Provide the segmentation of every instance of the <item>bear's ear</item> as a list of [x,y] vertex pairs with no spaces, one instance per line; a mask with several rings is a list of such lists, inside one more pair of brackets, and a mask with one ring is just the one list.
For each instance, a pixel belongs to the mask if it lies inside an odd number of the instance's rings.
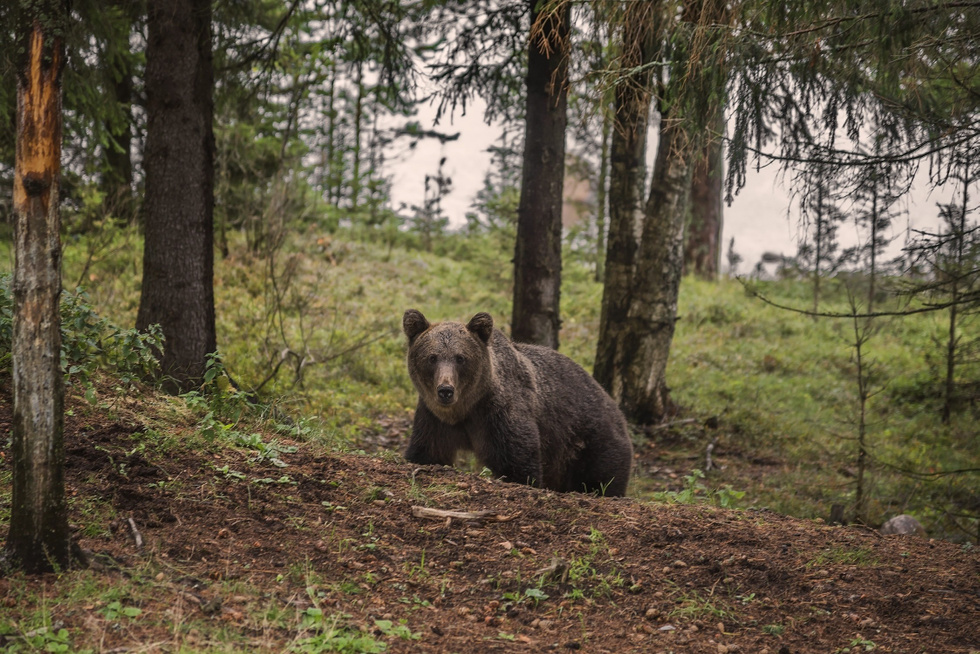
[[467,330],[473,333],[481,339],[484,343],[488,343],[493,331],[493,319],[488,313],[482,312],[472,317],[472,318],[466,326]]
[[420,311],[413,309],[408,309],[403,316],[403,330],[411,344],[417,336],[429,328],[430,324]]

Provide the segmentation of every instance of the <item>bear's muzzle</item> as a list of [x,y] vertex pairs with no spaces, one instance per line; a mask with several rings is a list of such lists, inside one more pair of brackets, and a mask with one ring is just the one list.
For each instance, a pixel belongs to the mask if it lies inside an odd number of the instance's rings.
[[449,405],[453,403],[455,399],[455,388],[451,385],[445,384],[439,386],[437,390],[437,394],[440,404]]

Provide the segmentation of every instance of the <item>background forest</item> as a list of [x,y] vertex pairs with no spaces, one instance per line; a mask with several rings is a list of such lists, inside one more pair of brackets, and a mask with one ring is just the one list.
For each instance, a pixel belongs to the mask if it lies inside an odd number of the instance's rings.
[[[934,537],[980,543],[980,328],[980,234],[976,217],[980,185],[980,3],[972,2],[545,2],[184,0],[167,19],[160,3],[74,1],[64,30],[63,133],[60,180],[63,347],[67,392],[110,405],[113,392],[134,393],[149,380],[203,408],[200,428],[236,433],[239,405],[292,424],[308,439],[351,450],[402,450],[415,400],[403,363],[402,311],[417,306],[431,318],[462,319],[485,310],[514,338],[558,347],[585,367],[611,392],[634,426],[639,463],[631,496],[771,508],[798,517],[840,518],[876,526],[899,512],[914,514]],[[390,161],[424,140],[453,140],[447,119],[479,98],[501,131],[492,166],[467,216],[446,216],[441,203],[453,185],[441,167],[424,173],[424,202],[398,206],[391,200]],[[751,166],[780,166],[802,216],[796,256],[770,256],[737,280],[738,252],[720,241],[723,199],[739,191]],[[0,9],[0,214],[0,268],[14,271],[14,182],[20,25],[9,2]],[[904,232],[903,198],[913,182],[937,187],[934,230]],[[0,301],[0,363],[9,370],[14,302],[6,276]],[[562,225],[563,183],[582,179],[590,190],[577,223]],[[419,122],[422,106],[437,108],[438,125]],[[839,243],[845,226],[858,240]]]

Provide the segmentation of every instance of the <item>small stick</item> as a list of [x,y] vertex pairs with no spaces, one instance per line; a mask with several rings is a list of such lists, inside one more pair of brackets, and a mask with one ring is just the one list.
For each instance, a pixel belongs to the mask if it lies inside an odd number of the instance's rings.
[[502,522],[508,522],[515,519],[519,514],[508,516],[501,515],[496,511],[490,510],[473,512],[442,510],[419,506],[412,506],[412,516],[419,518],[426,518],[449,521],[456,520],[481,522],[485,521]]
[[717,437],[707,445],[706,450],[706,458],[705,471],[707,472],[711,470],[714,466],[712,459],[713,450],[718,440]]
[[132,517],[127,518],[135,543],[137,549],[141,549],[143,546],[143,539],[137,527],[135,522]]

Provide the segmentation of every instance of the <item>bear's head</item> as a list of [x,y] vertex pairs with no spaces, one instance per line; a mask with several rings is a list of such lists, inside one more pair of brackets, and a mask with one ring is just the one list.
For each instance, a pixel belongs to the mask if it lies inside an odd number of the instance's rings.
[[410,377],[423,402],[436,417],[449,424],[456,424],[464,419],[470,411],[490,390],[492,382],[492,368],[489,344],[493,331],[493,319],[488,313],[478,313],[466,324],[451,322],[430,324],[421,312],[411,309],[404,313],[403,328],[409,343],[407,362]]

